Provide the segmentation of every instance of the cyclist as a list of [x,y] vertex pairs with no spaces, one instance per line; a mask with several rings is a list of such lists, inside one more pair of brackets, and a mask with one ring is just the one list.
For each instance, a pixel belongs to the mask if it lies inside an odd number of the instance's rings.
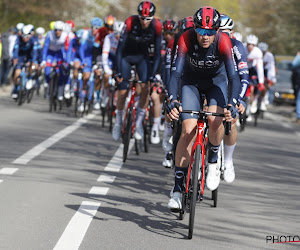
[[[239,104],[240,104],[237,108],[240,113],[244,113],[245,109],[245,104],[243,100],[247,90],[249,83],[249,72],[247,62],[247,55],[243,44],[239,41],[233,38],[236,33],[233,33],[234,21],[228,16],[221,13],[221,17],[220,30],[225,33],[230,37],[233,47],[234,56],[236,64],[237,65],[240,78],[241,85],[239,97]],[[232,158],[236,144],[237,138],[237,131],[236,126],[237,116],[232,122],[231,129],[231,133],[224,136],[224,167],[225,165],[224,174],[224,178],[225,182],[230,183],[234,181],[235,177],[233,162]]]
[[59,84],[58,99],[62,100],[63,96],[63,92],[65,75],[63,72],[62,65],[64,61],[67,62],[65,51],[65,45],[67,41],[67,34],[64,30],[65,26],[64,22],[60,21],[56,21],[54,24],[54,30],[50,30],[47,34],[44,45],[43,52],[41,67],[47,66],[45,68],[45,87],[49,86],[50,79],[50,75],[52,68],[52,63],[55,62],[59,65]]
[[22,67],[28,62],[31,65],[28,67],[29,73],[29,79],[31,82],[32,65],[37,62],[37,52],[38,46],[37,41],[33,38],[31,34],[32,28],[31,26],[25,25],[22,29],[22,36],[18,36],[18,37],[14,46],[13,53],[13,64],[15,68],[14,74],[13,77],[14,83],[15,85],[12,94],[12,98],[16,99],[18,96],[18,91],[19,79]]
[[[116,115],[116,122],[113,129],[113,139],[118,140],[121,134],[122,120],[122,116],[129,87],[129,80],[131,76],[131,66],[136,65],[137,73],[141,82],[141,91],[137,114],[135,137],[137,140],[141,140],[143,135],[143,128],[142,124],[148,103],[148,97],[149,93],[147,81],[152,81],[159,66],[160,61],[162,26],[159,20],[153,17],[155,13],[155,6],[152,2],[144,1],[138,5],[138,15],[130,16],[125,23],[126,27],[121,35],[116,54],[117,73],[121,75],[117,79],[119,83],[119,86]],[[148,46],[154,41],[155,46],[155,50],[152,70],[150,67]]]
[[[91,19],[90,23],[91,25],[91,29],[85,30],[82,35],[79,52],[83,67],[83,88],[80,94],[80,98],[85,98],[87,93],[87,83],[91,75],[92,69],[93,64],[96,64],[101,61],[101,46],[99,32],[100,29],[103,25],[103,21],[100,17],[96,17]],[[101,73],[99,69],[95,69],[95,86],[100,86],[100,73]],[[84,103],[80,103],[82,104],[78,108],[79,113],[84,111]],[[99,90],[97,93],[97,100],[100,96]]]
[[[235,117],[236,113],[235,105],[239,95],[240,83],[232,53],[232,46],[230,38],[225,34],[218,31],[220,23],[220,15],[218,11],[212,7],[208,6],[204,6],[197,10],[194,16],[194,28],[183,33],[178,42],[174,59],[175,61],[172,67],[170,81],[168,85],[168,89],[170,96],[170,103],[168,107],[168,115],[171,120],[177,120],[179,117],[179,112],[176,106],[180,105],[178,101],[178,91],[179,81],[182,80],[182,88],[181,101],[183,110],[200,110],[200,92],[206,95],[209,112],[213,112],[224,113],[227,121],[231,121]],[[175,158],[175,183],[171,197],[168,206],[172,212],[181,209],[182,187],[185,174],[187,173],[193,141],[195,139],[197,122],[197,116],[192,114],[182,114],[182,132],[177,146]],[[223,118],[219,117],[208,116],[209,128],[209,132],[208,171],[206,181],[206,185],[209,190],[214,190],[218,187],[220,180],[220,168],[217,162],[219,146],[224,134]],[[228,110],[226,108],[228,102]]]
[[[258,38],[255,35],[251,34],[246,37],[247,49],[248,54],[247,58],[249,70],[250,80],[251,78],[250,87],[251,96],[250,103],[251,105],[249,114],[247,120],[251,122],[252,118],[251,113],[256,113],[257,109],[258,95],[260,95],[264,90],[265,89],[264,84],[264,79],[263,58],[263,54],[261,50],[257,47],[258,42]],[[258,92],[259,93],[254,94],[255,88],[257,88]]]
[[[105,37],[103,46],[102,55],[102,60],[104,72],[103,78],[104,80],[104,91],[106,92],[104,96],[104,100],[102,100],[101,105],[106,106],[108,94],[109,80],[112,76],[113,74],[113,70],[115,67],[115,57],[118,44],[120,37],[120,35],[124,27],[125,23],[120,21],[114,21],[113,29],[113,33],[109,34]],[[95,109],[99,109],[101,107],[95,106],[94,107]],[[100,105],[97,101],[95,105]]]
[[42,61],[42,53],[45,40],[45,29],[42,27],[38,27],[36,30],[36,39],[38,43],[38,47],[37,52],[38,53],[37,60],[37,70],[36,85],[39,86],[39,77],[41,74],[41,69],[40,65]]
[[263,53],[264,74],[266,81],[266,86],[267,90],[266,95],[264,99],[261,104],[261,108],[262,110],[266,110],[266,105],[273,102],[273,87],[272,87],[276,81],[276,76],[275,61],[274,56],[268,49],[268,44],[264,42],[259,42],[258,46],[261,50]]

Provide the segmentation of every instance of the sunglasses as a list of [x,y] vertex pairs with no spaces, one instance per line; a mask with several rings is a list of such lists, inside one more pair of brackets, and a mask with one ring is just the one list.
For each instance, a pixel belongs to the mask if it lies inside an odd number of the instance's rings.
[[97,29],[97,30],[101,28],[100,26],[92,26],[92,29]]
[[143,20],[147,21],[151,21],[153,18],[154,17],[149,17],[139,16],[140,20],[145,21]]
[[25,35],[22,35],[23,38],[30,38],[32,36],[29,34]]
[[170,31],[166,31],[165,30],[164,35],[172,35],[176,32]]
[[197,28],[195,29],[197,33],[203,36],[212,36],[216,34],[217,30],[213,29],[207,29]]
[[55,33],[57,31],[62,31],[62,29],[55,29]]

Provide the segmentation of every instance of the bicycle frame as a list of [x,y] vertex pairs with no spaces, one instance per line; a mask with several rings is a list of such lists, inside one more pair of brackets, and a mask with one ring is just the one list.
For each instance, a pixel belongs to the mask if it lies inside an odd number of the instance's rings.
[[[135,81],[136,80],[132,81],[131,92],[131,97],[129,103],[128,103],[125,115],[124,121],[126,121],[130,107],[131,103],[133,106],[133,119],[132,130],[132,134],[134,134],[135,128],[136,111],[135,102],[135,94],[136,90]],[[122,134],[126,133],[125,132],[125,127],[126,123],[125,122],[123,123]]]

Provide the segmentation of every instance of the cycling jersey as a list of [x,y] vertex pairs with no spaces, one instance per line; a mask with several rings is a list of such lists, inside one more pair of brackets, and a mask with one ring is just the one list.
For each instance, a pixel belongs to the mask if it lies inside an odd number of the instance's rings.
[[[147,75],[150,77],[154,77],[156,72],[158,69],[160,61],[161,44],[162,34],[162,25],[158,19],[154,18],[146,29],[142,29],[142,28],[138,15],[134,15],[125,20],[125,28],[122,33],[120,39],[116,55],[117,71],[121,73],[122,65],[121,67],[122,58],[130,56],[136,56],[140,58],[141,55],[146,61],[149,66],[149,53],[148,49],[151,42],[155,44],[155,51],[153,61],[153,66],[151,70]],[[136,62],[140,62],[140,60],[133,59]],[[147,72],[147,69],[144,70]]]
[[264,71],[265,75],[267,79],[268,80],[273,82],[274,84],[276,81],[276,75],[275,64],[275,60],[273,54],[271,52],[267,51],[264,55],[263,57]]
[[214,105],[225,106],[227,101],[227,82],[229,79],[228,94],[228,103],[234,105],[236,104],[240,91],[240,84],[239,77],[237,73],[236,66],[233,56],[233,51],[231,41],[227,35],[221,32],[218,32],[209,48],[205,49],[200,46],[197,37],[195,30],[191,29],[183,33],[179,39],[174,58],[174,64],[172,64],[170,82],[167,87],[171,97],[172,98],[176,99],[178,94],[178,87],[181,77],[185,85],[186,84],[191,84],[197,86],[200,91],[210,88],[210,89],[215,88],[214,94],[219,96],[214,96],[213,98],[215,102]]
[[103,47],[102,53],[102,57],[103,67],[105,72],[110,75],[112,74],[112,70],[114,66],[114,61],[117,48],[118,44],[118,40],[113,32],[110,34],[109,34],[105,37]]
[[26,42],[24,42],[22,37],[20,36],[19,36],[16,41],[13,51],[13,58],[15,59],[22,58],[20,57],[28,59],[27,60],[35,62],[37,61],[37,54],[38,44],[37,40],[33,37],[32,37]]
[[249,78],[249,71],[247,61],[247,55],[244,47],[242,43],[234,38],[231,38],[231,40],[233,47],[234,57],[236,61],[237,66],[241,84],[241,90],[239,96],[239,100],[243,100],[244,97],[246,93],[249,83],[250,79]]
[[[254,46],[251,52],[248,52],[248,54],[247,58],[250,75],[257,74],[258,79],[258,83],[264,83],[264,78],[263,59],[263,54],[261,50],[258,47]],[[257,73],[254,73],[255,71]],[[251,73],[252,71],[253,73]]]

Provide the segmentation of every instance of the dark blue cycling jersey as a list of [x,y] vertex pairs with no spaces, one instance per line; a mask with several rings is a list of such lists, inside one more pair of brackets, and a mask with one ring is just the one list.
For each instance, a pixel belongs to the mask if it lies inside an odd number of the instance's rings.
[[184,82],[191,84],[199,84],[199,82],[206,84],[219,85],[229,82],[228,91],[228,103],[234,105],[236,104],[240,91],[240,82],[236,67],[235,61],[233,55],[233,50],[230,38],[225,34],[221,32],[218,32],[209,48],[202,48],[197,39],[197,35],[194,28],[183,33],[179,39],[174,58],[174,62],[171,69],[170,83],[168,85],[168,90],[173,99],[176,99],[178,94],[178,87],[180,79],[182,78]]
[[155,51],[153,61],[153,67],[148,75],[153,78],[159,66],[160,60],[161,45],[162,33],[162,25],[158,19],[154,18],[148,28],[144,29],[143,30],[138,15],[133,15],[128,18],[125,22],[126,27],[121,35],[118,46],[116,54],[116,59],[117,73],[120,73],[121,71],[122,58],[129,56],[135,56],[144,55],[145,58],[149,57],[149,53],[148,49],[150,44],[153,42],[155,45]]
[[33,37],[32,37],[27,41],[29,42],[24,42],[22,36],[18,36],[15,44],[13,50],[13,58],[16,59],[20,57],[24,57],[31,61],[36,62],[37,62],[37,58],[38,54],[37,53],[38,45],[38,41]]
[[234,57],[236,61],[238,67],[238,71],[240,78],[241,85],[241,90],[239,96],[239,100],[242,100],[244,97],[246,93],[249,83],[250,80],[249,75],[249,71],[247,61],[247,53],[245,49],[243,44],[239,41],[233,38],[231,38],[232,46],[233,44]]

